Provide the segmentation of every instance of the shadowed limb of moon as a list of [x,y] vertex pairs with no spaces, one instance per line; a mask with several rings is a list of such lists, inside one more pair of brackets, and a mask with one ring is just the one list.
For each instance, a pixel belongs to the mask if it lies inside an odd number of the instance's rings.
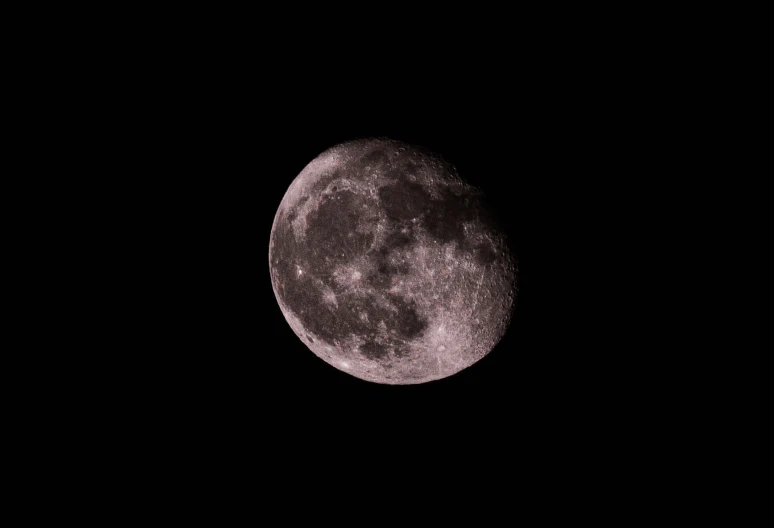
[[501,339],[509,323],[516,293],[516,264],[503,235],[483,205],[483,194],[458,176],[454,167],[432,153],[390,139],[350,141],[325,151],[306,166],[289,187],[276,213],[270,239],[269,264],[273,288],[279,305],[291,328],[313,353],[331,365],[358,378],[384,384],[418,384],[447,377],[482,359]]

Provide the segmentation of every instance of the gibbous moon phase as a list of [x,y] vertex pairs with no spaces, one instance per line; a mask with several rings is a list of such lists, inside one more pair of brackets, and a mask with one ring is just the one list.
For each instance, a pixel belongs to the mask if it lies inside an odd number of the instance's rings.
[[277,211],[270,236],[269,265],[273,287],[279,306],[293,331],[315,355],[336,368],[364,380],[384,384],[417,384],[444,378],[465,369],[487,355],[502,338],[511,318],[516,292],[516,264],[503,234],[485,208],[481,191],[465,182],[450,163],[427,151],[387,139],[351,141],[326,150],[306,166],[289,187]]

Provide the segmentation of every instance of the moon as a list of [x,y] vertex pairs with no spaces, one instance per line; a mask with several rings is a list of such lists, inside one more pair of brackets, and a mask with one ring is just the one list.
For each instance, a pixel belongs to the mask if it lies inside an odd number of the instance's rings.
[[314,354],[337,369],[369,382],[397,385],[418,384],[448,377],[474,364],[488,354],[501,339],[511,319],[517,291],[517,264],[505,237],[484,204],[482,191],[466,182],[449,162],[427,150],[389,139],[368,139],[347,142],[330,148],[309,163],[290,185],[275,215],[269,243],[269,267],[273,289],[281,311],[294,332]]

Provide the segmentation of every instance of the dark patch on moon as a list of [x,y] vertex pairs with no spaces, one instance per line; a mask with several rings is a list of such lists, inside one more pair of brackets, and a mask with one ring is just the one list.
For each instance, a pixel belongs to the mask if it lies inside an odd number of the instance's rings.
[[[322,271],[331,271],[332,264],[344,264],[366,253],[373,243],[374,237],[375,223],[369,224],[369,217],[361,213],[363,199],[351,191],[342,190],[331,195],[324,195],[321,199],[318,209],[310,213],[307,220],[308,226],[306,233],[306,247],[319,252],[315,257],[329,257],[328,265],[323,265]],[[312,261],[314,268],[319,268],[322,263]],[[358,231],[355,226],[362,226]]]
[[416,304],[413,300],[393,294],[388,294],[387,297],[391,302],[392,306],[396,307],[398,311],[388,324],[388,328],[395,329],[396,333],[403,338],[410,339],[417,337],[422,334],[427,327],[427,322],[417,311]]
[[382,263],[379,263],[375,269],[367,275],[366,280],[369,286],[373,287],[376,289],[386,289],[390,287],[391,277],[388,267]]
[[485,243],[481,243],[474,247],[473,251],[474,257],[477,263],[481,265],[487,265],[491,264],[497,260],[497,254],[490,244]]
[[400,277],[408,274],[410,270],[410,265],[406,262],[392,262],[390,259],[390,251],[386,248],[381,248],[378,252],[374,271],[368,274],[366,281],[372,286],[381,290],[386,290],[393,286],[395,281],[399,280]]
[[472,194],[467,193],[457,194],[448,189],[443,189],[441,198],[430,201],[426,207],[423,225],[432,236],[443,243],[454,241],[461,244],[465,237],[463,223],[476,219],[476,212],[474,208],[475,201]]
[[379,273],[389,279],[399,276],[408,274],[411,266],[407,263],[402,261],[397,262],[393,262],[388,258],[379,259],[377,269]]
[[415,240],[412,227],[407,227],[405,233],[401,230],[394,230],[389,232],[381,249],[382,251],[386,250],[388,251],[394,249],[401,249],[406,247],[412,245]]
[[389,354],[387,348],[373,340],[369,340],[359,347],[361,354],[368,359],[380,359],[385,357]]
[[410,220],[420,216],[423,212],[430,198],[428,194],[420,184],[409,182],[398,184],[392,184],[381,187],[378,192],[380,200],[380,204],[383,208],[388,218],[395,221]]
[[373,150],[372,150],[360,158],[360,163],[364,166],[368,166],[374,168],[379,166],[388,161],[388,156],[384,150],[378,148]]
[[[337,265],[346,263],[367,251],[374,234],[359,234],[362,238],[343,246],[345,239],[350,240],[349,234],[354,230],[358,217],[351,209],[336,207],[325,208],[323,203],[318,214],[314,216],[303,243],[297,242],[290,225],[284,220],[277,225],[272,258],[272,272],[277,291],[289,310],[293,312],[310,332],[329,344],[351,335],[365,335],[373,332],[373,325],[367,321],[383,321],[389,334],[406,339],[417,337],[427,326],[427,322],[417,311],[416,304],[398,295],[385,295],[385,305],[374,303],[368,298],[355,295],[347,295],[335,281],[332,274]],[[337,295],[337,306],[324,302],[320,284],[327,287]],[[389,275],[401,271],[389,266],[384,269],[389,281]]]

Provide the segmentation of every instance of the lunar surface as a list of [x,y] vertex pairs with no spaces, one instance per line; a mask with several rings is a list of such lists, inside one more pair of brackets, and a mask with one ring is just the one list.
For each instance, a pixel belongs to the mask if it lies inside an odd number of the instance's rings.
[[418,384],[450,376],[482,359],[500,340],[509,324],[516,293],[516,264],[504,236],[485,209],[481,192],[464,181],[450,164],[432,153],[390,139],[352,141],[330,148],[308,164],[290,185],[274,218],[269,245],[269,266],[273,288],[280,308],[291,328],[314,354],[336,368],[367,381],[385,384]]

